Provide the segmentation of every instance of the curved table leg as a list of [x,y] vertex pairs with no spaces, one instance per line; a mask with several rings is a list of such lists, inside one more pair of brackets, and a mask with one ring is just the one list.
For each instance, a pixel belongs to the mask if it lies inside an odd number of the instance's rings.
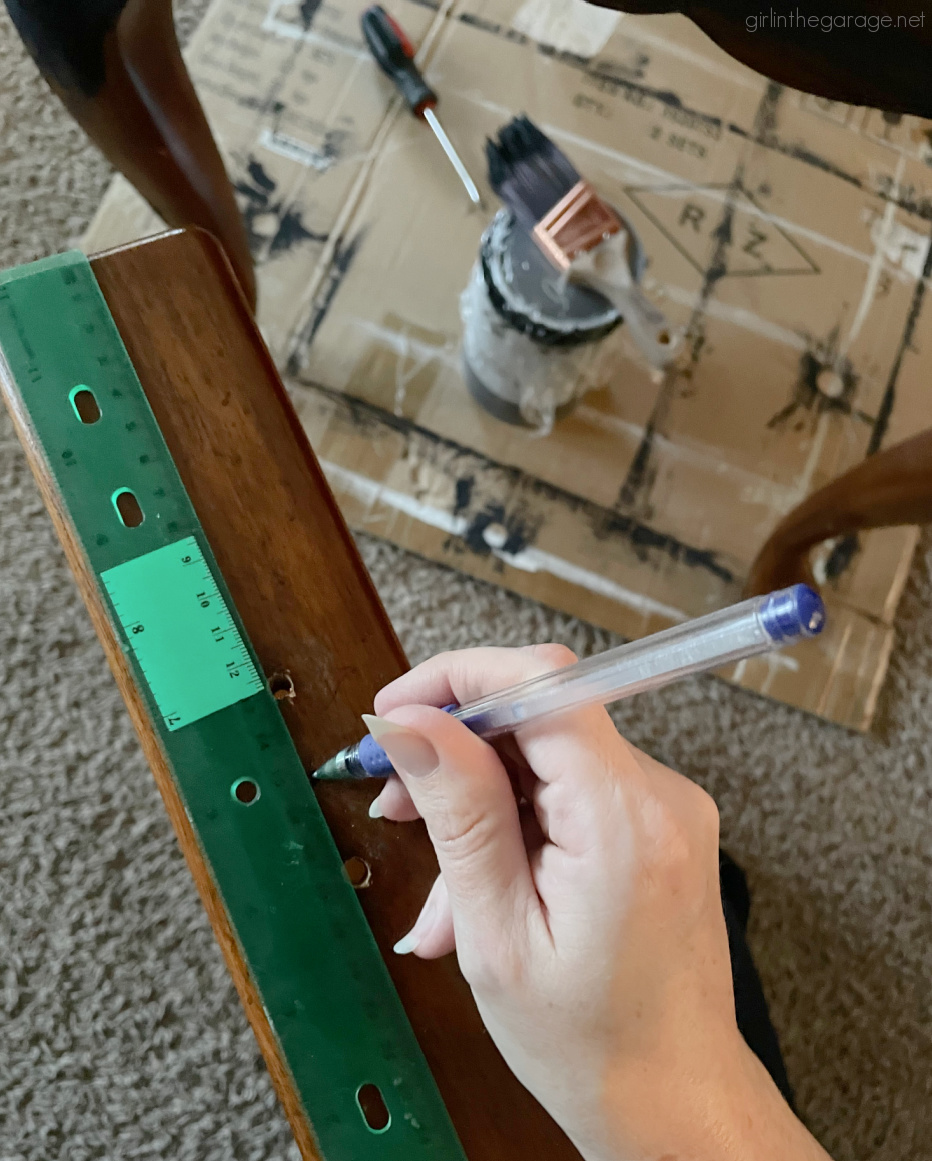
[[180,53],[173,22],[171,0],[6,0],[7,8],[29,50],[55,92],[92,139],[170,226],[202,226],[220,240],[252,309],[255,305],[257,287],[246,234],[223,163]]
[[810,496],[783,518],[760,551],[752,566],[745,590],[749,596],[798,582],[815,583],[807,555],[812,548],[825,540],[867,529],[932,522],[932,433],[931,429],[869,457]]

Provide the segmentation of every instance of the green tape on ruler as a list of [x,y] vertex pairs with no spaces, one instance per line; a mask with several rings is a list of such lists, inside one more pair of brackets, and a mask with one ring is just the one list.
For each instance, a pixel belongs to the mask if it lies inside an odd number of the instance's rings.
[[[160,741],[262,1002],[326,1161],[466,1161],[463,1152],[292,743],[88,262],[76,251],[0,274],[0,372],[12,378],[145,697]],[[365,1122],[357,1094],[368,1083],[378,1086],[390,1115],[389,1126],[376,1133]],[[239,798],[235,790],[248,781],[255,792]]]
[[262,690],[265,686],[195,538],[190,536],[105,571],[100,577],[166,727],[172,732]]

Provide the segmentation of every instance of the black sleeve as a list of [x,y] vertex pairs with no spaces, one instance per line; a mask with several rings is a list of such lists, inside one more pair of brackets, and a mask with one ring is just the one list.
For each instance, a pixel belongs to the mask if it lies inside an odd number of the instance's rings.
[[723,906],[729,943],[738,1027],[747,1043],[764,1065],[791,1108],[795,1109],[793,1092],[788,1079],[776,1032],[771,1022],[760,979],[746,941],[746,931],[750,907],[750,895],[744,871],[724,852],[720,852],[720,876]]

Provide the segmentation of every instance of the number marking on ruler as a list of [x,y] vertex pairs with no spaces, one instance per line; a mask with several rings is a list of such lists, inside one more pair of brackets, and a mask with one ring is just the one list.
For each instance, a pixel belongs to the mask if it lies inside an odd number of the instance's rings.
[[253,662],[196,539],[191,536],[108,569],[100,576],[167,729],[174,731],[263,690],[265,685]]

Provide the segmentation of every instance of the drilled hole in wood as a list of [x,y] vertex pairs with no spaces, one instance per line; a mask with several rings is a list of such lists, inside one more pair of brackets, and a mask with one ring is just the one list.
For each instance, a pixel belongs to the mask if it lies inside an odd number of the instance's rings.
[[112,501],[119,517],[124,526],[128,528],[135,528],[143,523],[144,515],[137,499],[133,492],[128,489],[121,489],[113,494]]
[[235,782],[231,788],[231,793],[236,800],[245,805],[250,805],[257,801],[260,795],[260,790],[257,784],[249,778],[243,778]]
[[372,1132],[379,1133],[386,1131],[390,1125],[391,1118],[379,1088],[374,1084],[369,1083],[360,1087],[356,1094],[356,1100],[367,1126]]
[[372,879],[371,869],[367,862],[358,856],[352,856],[343,863],[344,870],[352,886],[358,890],[369,886]]
[[269,680],[269,687],[270,691],[276,700],[294,701],[296,695],[296,691],[293,680],[287,671],[273,673]]
[[96,423],[101,417],[101,411],[93,392],[84,385],[79,385],[70,392],[70,401],[73,409],[81,422],[88,425]]

